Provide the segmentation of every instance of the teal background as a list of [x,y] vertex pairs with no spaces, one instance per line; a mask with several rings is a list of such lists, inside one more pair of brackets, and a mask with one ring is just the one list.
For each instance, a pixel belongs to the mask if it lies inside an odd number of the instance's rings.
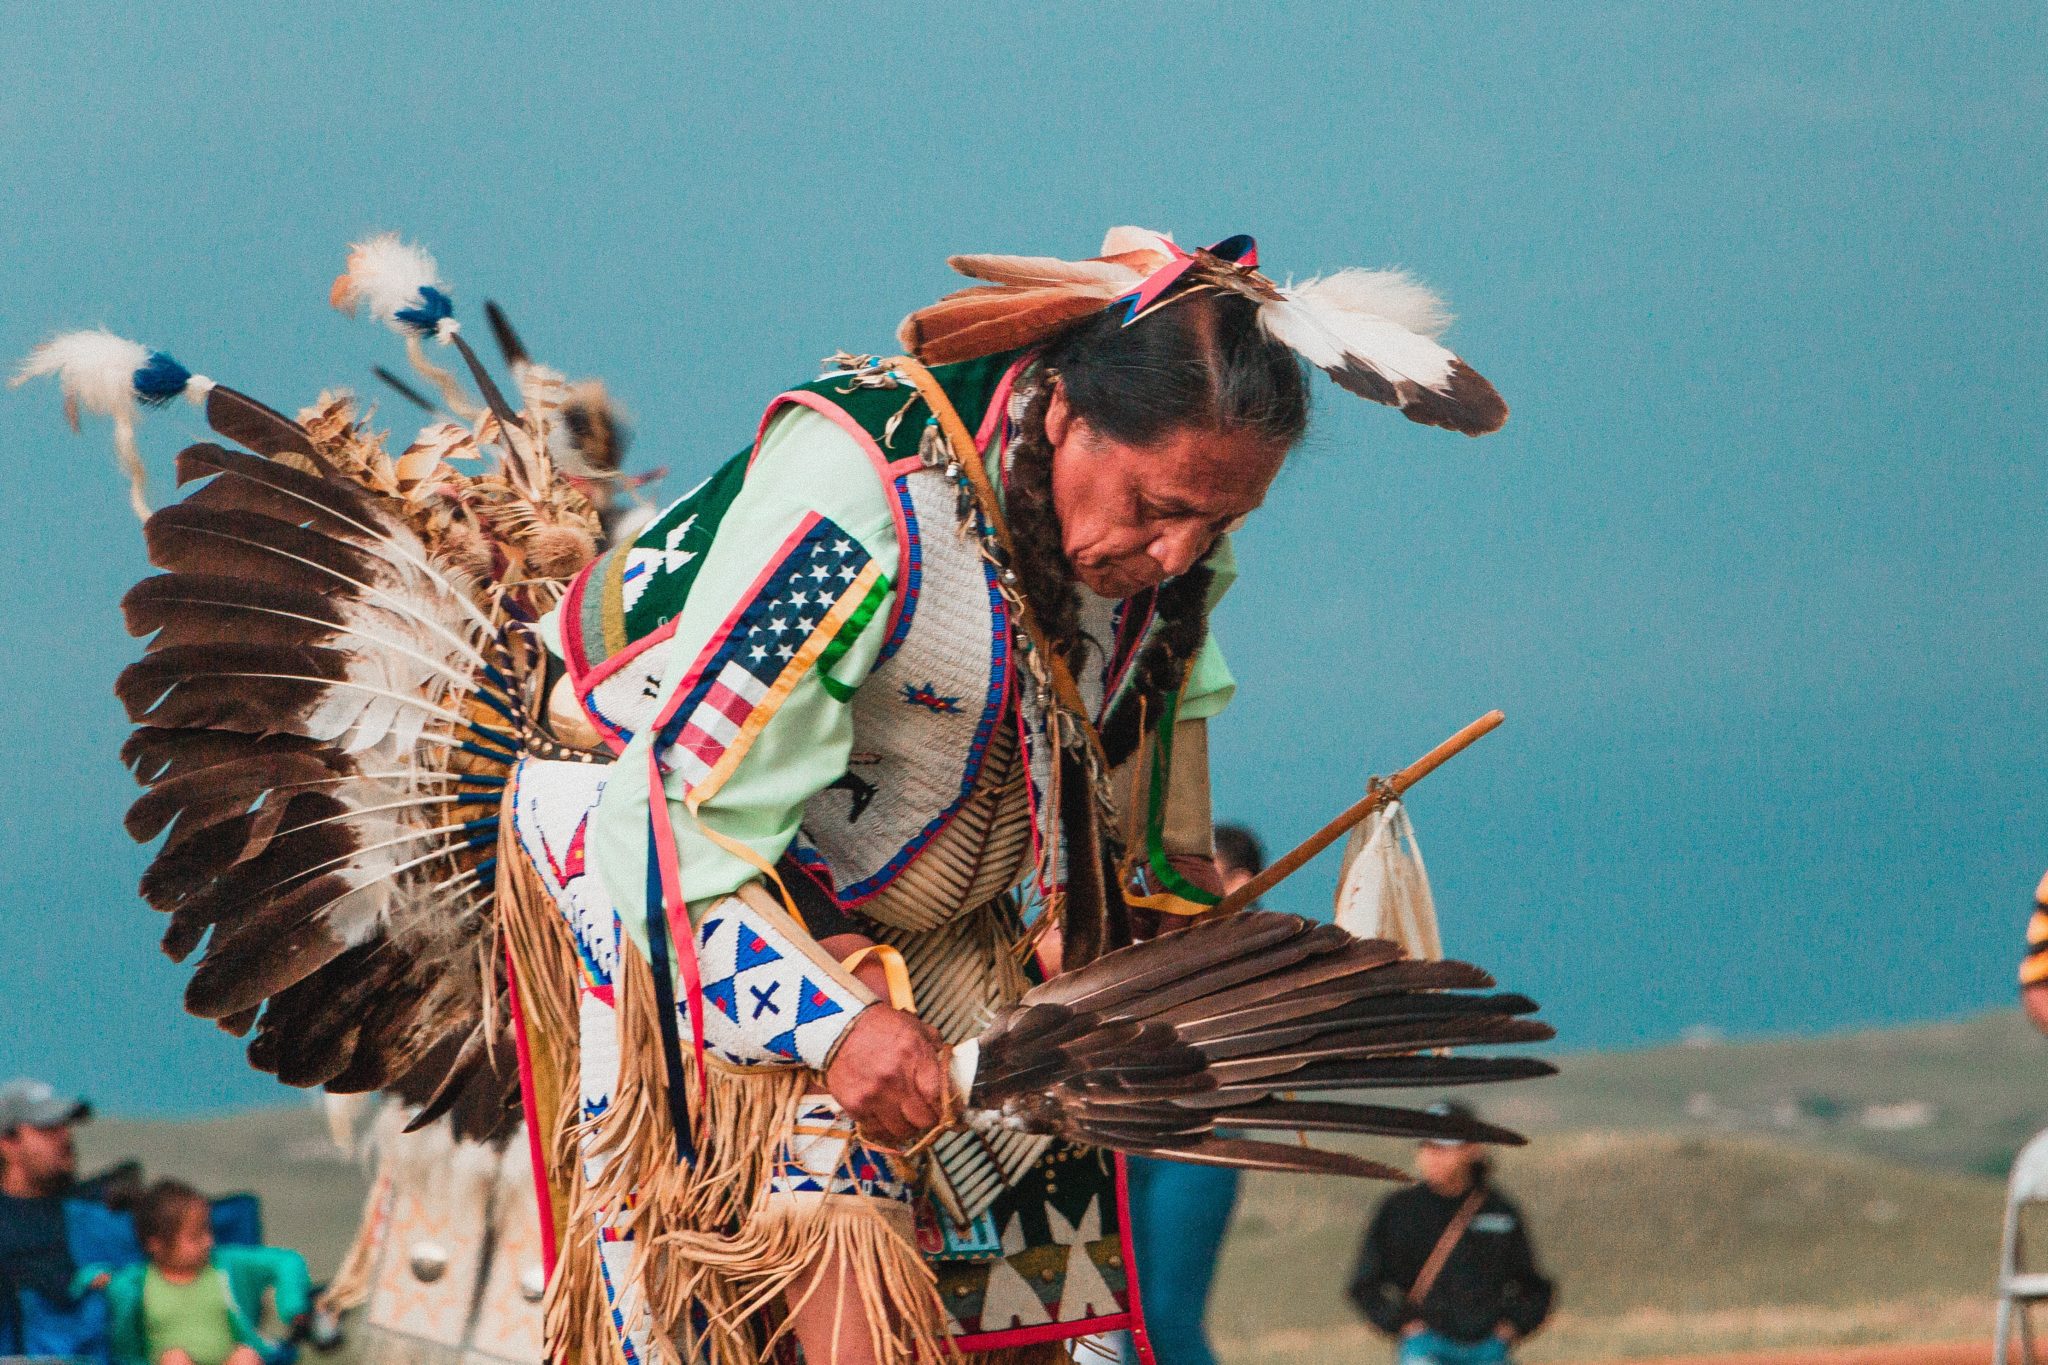
[[[500,298],[544,359],[609,380],[637,420],[636,466],[667,464],[677,493],[748,437],[763,400],[836,348],[884,349],[899,316],[950,287],[949,251],[1090,252],[1112,222],[1152,224],[1196,242],[1250,230],[1274,273],[1400,263],[1437,285],[1463,315],[1451,339],[1515,408],[1506,432],[1479,442],[1419,428],[1322,385],[1314,434],[1239,545],[1246,575],[1219,620],[1244,688],[1218,732],[1219,807],[1283,846],[1469,718],[1499,705],[1509,725],[1419,789],[1413,805],[1452,947],[1542,998],[1569,1048],[1643,1044],[1704,1024],[1745,1035],[1943,1016],[2010,1002],[2028,894],[2044,863],[2043,631],[2044,38],[2038,6],[1758,3],[1739,5],[1039,5],[1035,6],[21,5],[0,28],[0,355],[16,357],[53,329],[103,322],[288,410],[399,355],[390,335],[329,312],[324,293],[351,237],[397,227],[435,250],[466,318]],[[146,566],[100,426],[74,440],[45,388],[0,397],[0,555],[10,602],[0,617],[0,1072],[33,1071],[129,1111],[193,1111],[278,1098],[225,1037],[177,1012],[181,984],[132,888],[146,857],[118,829],[129,796],[111,680],[133,653],[114,603]],[[160,489],[196,418],[181,405],[144,433]],[[1315,868],[1273,899],[1280,908],[1326,913],[1331,868]]]

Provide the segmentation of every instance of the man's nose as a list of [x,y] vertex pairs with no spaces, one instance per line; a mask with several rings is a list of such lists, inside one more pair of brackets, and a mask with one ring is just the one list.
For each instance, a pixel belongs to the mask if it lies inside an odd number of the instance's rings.
[[1176,577],[1188,572],[1206,553],[1209,546],[1209,539],[1205,528],[1191,527],[1163,532],[1155,540],[1149,551],[1150,555],[1164,570],[1167,577]]

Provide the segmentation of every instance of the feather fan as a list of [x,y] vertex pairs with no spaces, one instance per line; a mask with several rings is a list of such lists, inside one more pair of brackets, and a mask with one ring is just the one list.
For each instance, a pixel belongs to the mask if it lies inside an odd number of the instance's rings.
[[1400,1178],[1400,1172],[1353,1156],[1253,1138],[1219,1136],[1219,1130],[1295,1130],[1520,1143],[1518,1135],[1470,1119],[1382,1105],[1294,1099],[1292,1093],[1466,1084],[1547,1075],[1553,1066],[1530,1057],[1478,1058],[1431,1055],[1437,1048],[1536,1042],[1553,1036],[1525,996],[1485,992],[1493,981],[1468,963],[1407,960],[1395,945],[1287,915],[1252,910],[1104,954],[1088,965],[1035,987],[955,1055],[955,1074],[967,1096],[967,1124],[1053,1134],[1118,1150],[1209,1164]]
[[[394,458],[345,394],[324,394],[296,420],[104,329],[56,336],[27,356],[12,382],[55,378],[74,429],[82,411],[109,417],[156,575],[136,585],[122,603],[130,632],[149,641],[115,689],[136,725],[122,756],[145,790],[126,817],[131,836],[159,844],[140,891],[168,919],[162,946],[177,961],[196,957],[186,1005],[249,1041],[250,1062],[289,1083],[346,1092],[398,1087],[427,1120],[447,1111],[477,1135],[502,1124],[515,1091],[494,899],[498,815],[511,765],[538,739],[541,648],[521,625],[546,612],[598,547],[600,520],[582,490],[553,472],[558,452],[615,469],[622,437],[600,386],[572,386],[518,355],[526,411],[513,410],[459,334],[449,293],[430,254],[388,233],[356,244],[329,300],[392,326],[461,422],[435,422]],[[191,445],[176,460],[182,500],[150,515],[133,431],[141,410],[183,394],[227,443]],[[461,352],[486,402],[478,406],[420,351],[429,336]],[[491,446],[500,459],[468,469]]]
[[[452,1110],[465,1132],[482,1134],[507,1122],[516,1092],[493,907],[497,816],[510,766],[531,740],[538,647],[508,624],[548,608],[566,578],[594,554],[597,518],[578,493],[547,476],[545,446],[522,448],[518,464],[469,475],[442,461],[476,454],[479,432],[444,422],[394,462],[344,397],[325,396],[301,423],[217,385],[206,404],[214,429],[263,453],[216,444],[192,445],[176,461],[184,498],[149,518],[144,535],[157,575],[134,586],[122,603],[130,631],[149,640],[116,689],[137,727],[123,756],[146,791],[128,813],[129,833],[161,844],[141,884],[145,900],[169,917],[163,947],[177,960],[197,955],[186,1005],[249,1039],[250,1062],[286,1082],[348,1092],[397,1087],[430,1118]],[[392,292],[373,272],[364,293]]]

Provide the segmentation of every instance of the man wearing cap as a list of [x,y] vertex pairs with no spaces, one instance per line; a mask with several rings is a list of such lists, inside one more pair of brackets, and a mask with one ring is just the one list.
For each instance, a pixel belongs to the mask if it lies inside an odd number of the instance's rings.
[[[1366,1235],[1349,1291],[1353,1302],[1374,1326],[1399,1340],[1398,1365],[1496,1365],[1507,1360],[1512,1346],[1540,1326],[1549,1312],[1553,1285],[1538,1271],[1520,1210],[1492,1186],[1483,1146],[1465,1142],[1431,1141],[1421,1144],[1417,1158],[1422,1181],[1392,1194],[1381,1204]],[[1441,1116],[1474,1117],[1467,1105],[1445,1100],[1429,1110]]]
[[75,1191],[76,1163],[72,1126],[90,1116],[90,1107],[82,1100],[60,1096],[45,1082],[24,1078],[0,1084],[0,1353],[19,1353],[31,1348],[23,1339],[22,1290],[32,1292],[55,1311],[71,1307],[70,1283],[76,1270],[67,1243],[63,1200]]

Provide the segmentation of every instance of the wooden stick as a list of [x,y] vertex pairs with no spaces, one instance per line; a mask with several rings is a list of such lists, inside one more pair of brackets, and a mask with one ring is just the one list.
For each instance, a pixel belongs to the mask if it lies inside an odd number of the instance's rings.
[[1396,799],[1427,775],[1504,722],[1504,714],[1497,709],[1479,718],[1386,781],[1373,780],[1368,794],[1263,871],[1223,898],[1212,913],[1237,912],[1271,890],[1392,799]]

